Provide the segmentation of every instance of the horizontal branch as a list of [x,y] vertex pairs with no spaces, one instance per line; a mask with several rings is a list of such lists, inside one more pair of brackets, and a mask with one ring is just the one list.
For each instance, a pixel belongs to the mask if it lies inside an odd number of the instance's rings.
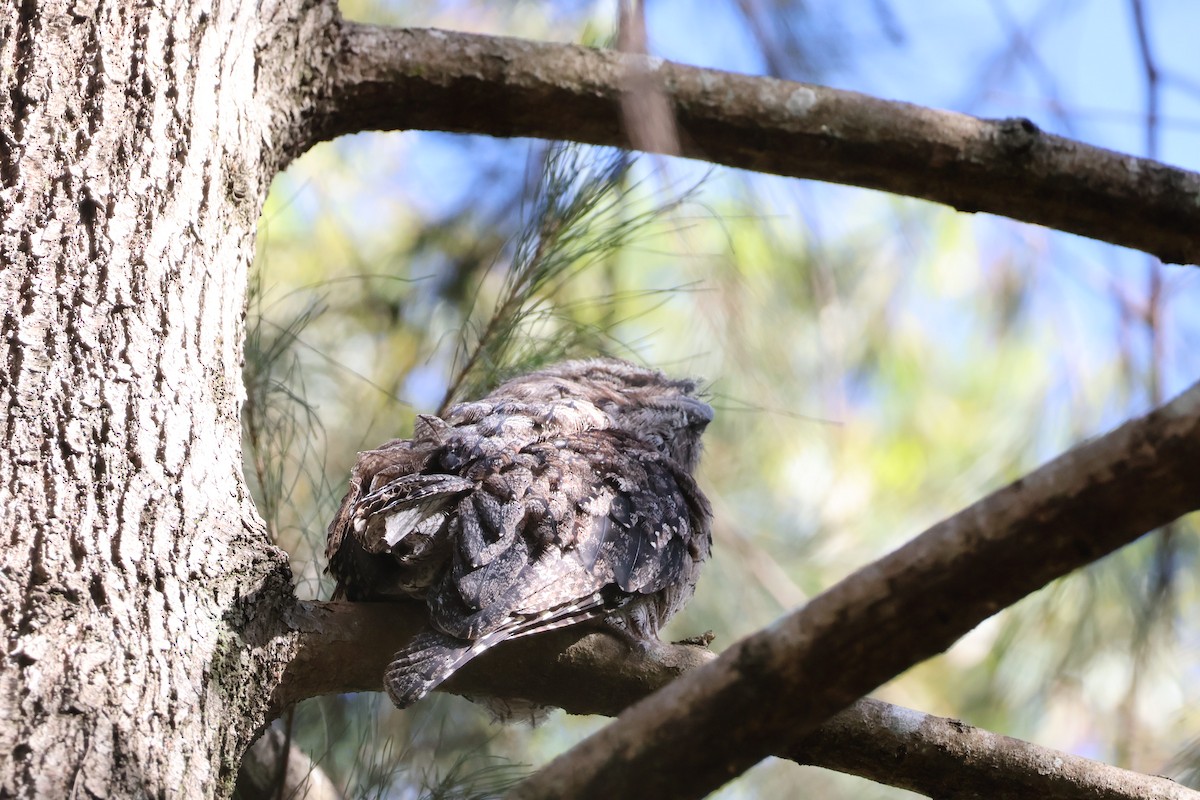
[[929,200],[969,212],[988,212],[1152,253],[1167,262],[1200,263],[1200,175],[1042,132],[1027,119],[989,120],[818,86],[686,66],[637,55],[574,46],[433,30],[383,28],[335,21],[322,79],[303,84],[300,102],[309,112],[309,136],[295,146],[299,151],[321,140],[359,131],[416,129],[568,140],[630,148],[622,122],[621,99],[625,89],[644,85],[648,75],[657,80],[675,112],[682,155],[732,167],[870,188]]
[[830,720],[813,733],[799,740],[786,754],[792,760],[852,774],[943,800],[986,797],[990,800],[1023,800],[1030,797],[1059,800],[1200,800],[1200,794],[1166,778],[1145,775],[973,727],[955,719],[941,718],[866,697]]
[[[507,642],[485,653],[455,673],[439,690],[465,695],[519,697],[541,705],[565,709],[568,713],[614,716],[629,705],[715,657],[707,648],[693,645],[663,645],[648,652],[632,652],[619,638],[586,626],[576,626]],[[383,672],[395,653],[427,625],[428,613],[424,605],[416,602],[361,603],[332,602],[324,603],[299,603],[285,623],[298,638],[295,652],[278,687],[274,701],[276,713],[301,700],[323,694],[382,690]]]
[[1167,405],[1104,436],[1076,448],[928,530],[893,553],[851,575],[795,613],[730,647],[716,660],[688,674],[623,713],[619,719],[560,756],[517,788],[514,798],[701,797],[780,748],[780,743],[804,735],[885,681],[946,648],[981,621],[1051,581],[1200,506],[1200,483],[1194,478],[1200,458],[1200,387],[1199,383]]
[[[1149,777],[872,699],[861,700],[807,736],[787,740],[775,755],[939,797],[954,798],[951,787],[998,799],[1033,796],[1071,800],[1138,800],[1151,797],[1169,800],[1200,797],[1166,779]],[[707,649],[691,645],[666,645],[648,654],[632,652],[613,635],[577,627],[510,642],[472,661],[444,689],[455,693],[523,697],[578,713],[612,715],[715,657]],[[384,664],[423,625],[426,613],[419,603],[299,603],[288,623],[299,637],[298,655],[286,672],[275,700],[279,709],[306,697],[335,692],[380,691]]]

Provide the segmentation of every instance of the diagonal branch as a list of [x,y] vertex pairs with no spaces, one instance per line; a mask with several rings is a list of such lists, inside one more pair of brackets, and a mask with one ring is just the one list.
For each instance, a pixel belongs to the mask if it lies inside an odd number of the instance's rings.
[[[326,54],[318,80],[305,71],[305,83],[296,89],[307,120],[307,135],[286,147],[291,158],[318,141],[358,131],[415,129],[570,140],[629,148],[629,138],[622,129],[621,94],[635,76],[653,73],[674,110],[683,155],[733,167],[865,187],[930,200],[968,212],[985,211],[1145,251],[1168,262],[1200,263],[1200,175],[1041,132],[1027,119],[993,121],[817,86],[691,67],[628,53],[434,30],[380,28],[334,20],[312,42]],[[279,117],[281,126],[295,123],[291,115]]]
[[[507,643],[461,671],[447,689],[463,693],[521,696],[576,712],[614,714],[687,671],[697,670],[643,703],[599,736],[623,746],[631,767],[608,769],[602,757],[607,745],[586,744],[582,754],[572,752],[522,787],[527,796],[587,796],[595,784],[546,785],[547,777],[583,775],[588,781],[629,779],[644,787],[655,771],[639,769],[639,760],[678,757],[703,776],[700,783],[718,783],[755,756],[770,752],[938,795],[937,774],[927,760],[950,752],[918,724],[901,731],[900,746],[913,758],[903,770],[896,762],[897,719],[912,720],[904,710],[859,704],[857,711],[803,739],[816,723],[864,691],[946,646],[975,623],[1039,586],[1200,505],[1200,487],[1193,468],[1200,454],[1200,388],[1198,384],[1167,406],[1076,449],[946,521],[813,601],[806,609],[731,648],[718,663],[698,670],[712,656],[699,647],[665,645],[660,652],[633,654],[610,636],[576,628]],[[320,693],[377,689],[386,660],[425,623],[420,604],[300,603],[286,623],[297,649],[276,695],[276,709]],[[997,792],[1044,781],[1061,783],[1054,796],[1079,796],[1063,786],[1095,786],[1120,779],[1118,785],[1141,786],[1135,776],[1003,738],[989,741],[1000,757],[1025,767],[997,772],[954,757],[955,775],[970,773]],[[715,727],[723,732],[723,752],[714,754],[702,744]],[[661,796],[695,796],[703,787],[671,792],[659,787]],[[980,744],[965,733],[960,751],[977,751]],[[813,697],[805,694],[806,681],[828,688]],[[1112,797],[1149,796],[1134,789]],[[856,751],[843,746],[847,737],[859,743]],[[739,733],[746,718],[756,724]]]
[[[1136,773],[869,698],[861,700],[808,735],[782,738],[775,755],[942,798],[983,796],[1002,799],[1033,796],[1063,800],[1200,800],[1200,795],[1165,779]],[[578,713],[618,714],[623,708],[714,658],[707,649],[690,645],[665,645],[654,653],[632,653],[614,636],[579,628],[569,628],[510,642],[484,655],[457,674],[448,689],[464,693],[525,696]],[[425,612],[421,604],[339,603],[299,603],[288,624],[299,640],[298,652],[281,684],[276,703],[282,706],[323,692],[378,691],[386,661],[424,624]]]
[[858,571],[786,618],[732,646],[719,657],[623,712],[618,720],[546,766],[512,793],[518,798],[701,797],[794,739],[812,730],[876,686],[946,648],[981,621],[1052,580],[1090,562],[1200,506],[1196,464],[1200,462],[1200,387],[1198,383],[1172,402],[1100,438],[1081,445],[925,532],[888,556]]

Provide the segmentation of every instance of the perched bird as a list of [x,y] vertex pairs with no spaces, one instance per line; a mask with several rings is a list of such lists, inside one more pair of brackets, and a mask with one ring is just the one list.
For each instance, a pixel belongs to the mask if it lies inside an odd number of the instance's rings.
[[418,416],[412,439],[395,440],[360,454],[339,512],[328,529],[328,567],[339,583],[335,595],[361,601],[405,597],[427,602],[430,628],[397,653],[385,674],[385,687],[397,707],[408,708],[481,652],[504,640],[599,618],[635,641],[656,642],[659,627],[691,597],[701,564],[711,552],[710,506],[692,476],[701,452],[700,438],[714,412],[696,396],[697,384],[614,359],[569,361],[507,382],[481,400],[454,405],[444,417]]

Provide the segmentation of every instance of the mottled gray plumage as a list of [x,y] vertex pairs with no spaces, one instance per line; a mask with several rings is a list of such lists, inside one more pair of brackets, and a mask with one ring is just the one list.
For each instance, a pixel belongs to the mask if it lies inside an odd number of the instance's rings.
[[638,640],[655,641],[658,628],[691,597],[700,566],[710,552],[710,506],[691,476],[700,455],[700,435],[713,416],[711,408],[694,396],[696,384],[611,358],[568,362],[506,382],[483,400],[455,405],[444,418],[420,415],[411,440],[395,440],[359,456],[346,497],[329,529],[327,554],[339,596],[362,600],[401,597],[425,599],[430,613],[430,628],[397,654],[384,679],[393,702],[402,709],[417,701],[473,657],[503,640],[600,618]]

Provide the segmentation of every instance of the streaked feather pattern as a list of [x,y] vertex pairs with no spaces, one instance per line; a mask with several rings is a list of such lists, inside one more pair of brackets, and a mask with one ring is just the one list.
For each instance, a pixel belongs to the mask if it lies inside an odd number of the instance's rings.
[[700,435],[712,417],[711,407],[695,397],[696,384],[611,358],[568,362],[506,382],[486,398],[453,406],[444,419],[420,415],[412,439],[396,440],[360,454],[341,508],[329,528],[327,555],[338,584],[336,595],[362,601],[406,597],[425,600],[430,611],[430,629],[397,653],[385,676],[385,686],[397,707],[412,705],[480,652],[502,641],[601,617],[633,638],[654,640],[661,625],[688,600],[711,546],[709,505],[691,475],[700,455]]

